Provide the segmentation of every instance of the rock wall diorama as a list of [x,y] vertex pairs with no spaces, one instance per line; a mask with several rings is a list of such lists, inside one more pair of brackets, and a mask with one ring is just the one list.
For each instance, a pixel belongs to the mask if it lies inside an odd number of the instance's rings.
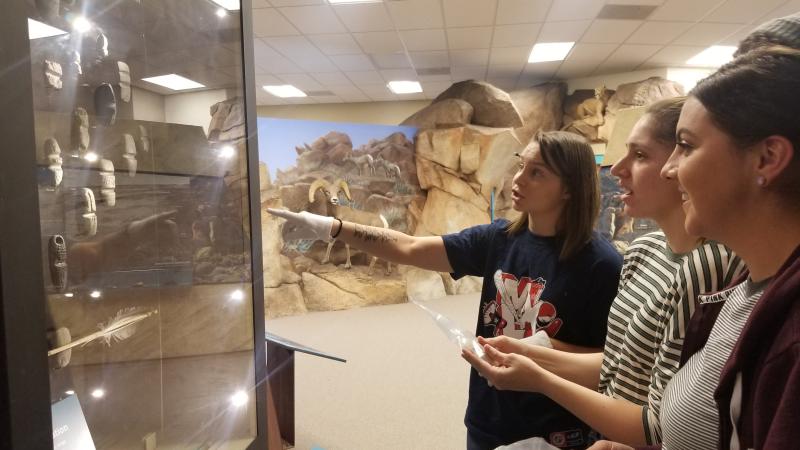
[[[330,246],[320,241],[284,241],[282,231],[282,221],[262,211],[269,207],[326,214],[394,229],[413,235],[443,235],[498,218],[513,218],[510,195],[516,153],[522,151],[536,131],[565,129],[581,134],[594,142],[607,140],[618,109],[647,104],[660,98],[683,95],[679,85],[659,77],[620,86],[618,90],[579,91],[567,97],[565,83],[551,82],[508,93],[482,81],[456,82],[425,107],[400,123],[419,129],[413,142],[398,132],[354,149],[349,135],[332,131],[310,143],[296,143],[296,165],[286,170],[278,170],[273,180],[263,162],[261,170],[262,232],[266,314],[268,318],[318,311],[403,302],[410,298],[421,300],[481,290],[481,279],[469,277],[455,282],[447,275],[404,266],[396,267],[337,242]],[[332,208],[331,197],[338,197],[338,204]]]

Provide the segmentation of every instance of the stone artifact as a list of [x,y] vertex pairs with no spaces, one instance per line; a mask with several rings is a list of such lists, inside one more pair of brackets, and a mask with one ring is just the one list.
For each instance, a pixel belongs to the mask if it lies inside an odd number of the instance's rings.
[[67,252],[65,240],[62,235],[54,235],[49,239],[48,246],[48,252],[50,269],[51,281],[53,285],[58,292],[63,292],[67,286]]
[[77,192],[76,217],[79,234],[87,236],[94,236],[97,232],[97,228],[96,203],[94,194],[92,190],[88,188],[80,188]]
[[81,58],[81,54],[77,50],[71,49],[67,51],[67,62],[66,67],[64,72],[69,78],[73,80],[77,80],[82,74]]
[[143,125],[139,125],[138,128],[139,129],[138,148],[139,151],[145,153],[149,153],[151,149],[152,144],[147,127]]
[[136,174],[138,163],[137,158],[136,145],[132,135],[125,133],[122,138],[122,157],[125,169],[127,169],[129,177],[134,177]]
[[124,62],[118,60],[117,64],[119,71],[119,79],[120,99],[124,102],[128,103],[131,99],[130,70],[128,65]]
[[100,159],[98,163],[100,180],[100,194],[103,201],[109,206],[115,206],[116,200],[116,194],[115,189],[116,185],[115,180],[115,172],[113,162],[107,159]]
[[[64,327],[61,327],[53,331],[48,332],[48,342],[50,347],[54,349],[58,348],[62,348],[71,342],[71,334],[68,328]],[[65,368],[69,363],[71,359],[71,349],[66,349],[56,354],[54,365],[56,369]],[[50,356],[49,351],[47,356]]]
[[61,65],[57,62],[48,60],[44,60],[44,74],[45,86],[54,89],[58,90],[62,89],[63,85],[62,79],[63,73]]
[[107,38],[105,34],[98,31],[98,33],[95,42],[95,63],[99,63],[107,57],[108,57],[109,53],[108,47],[109,43]]
[[[339,198],[340,192],[344,194],[348,200],[352,202],[352,198],[349,187],[345,181],[340,179],[332,184],[323,178],[318,178],[309,186],[308,197],[309,203],[315,203],[315,195],[318,189],[323,195],[323,199],[327,210],[326,215],[362,225],[385,228],[389,228],[386,218],[382,215],[366,211],[353,209],[352,207],[340,205]],[[331,240],[328,244],[325,256],[321,262],[323,264],[327,263],[330,259],[330,255],[335,241]],[[344,268],[348,269],[352,267],[350,255],[350,245],[345,243],[347,258]],[[373,257],[370,264],[369,269],[371,273],[378,257]],[[391,264],[387,262],[387,274],[391,274]]]
[[63,179],[63,170],[62,168],[63,160],[61,156],[61,150],[57,141],[53,138],[48,138],[45,142],[44,147],[48,165],[48,169],[50,176],[50,184],[53,188],[57,188],[61,183]]
[[103,83],[95,89],[94,95],[95,111],[98,120],[103,124],[109,126],[114,124],[115,122],[117,110],[116,99],[113,88],[109,83]]
[[72,150],[82,157],[85,155],[88,150],[90,142],[89,137],[89,123],[88,114],[86,110],[78,106],[73,112],[71,131]]

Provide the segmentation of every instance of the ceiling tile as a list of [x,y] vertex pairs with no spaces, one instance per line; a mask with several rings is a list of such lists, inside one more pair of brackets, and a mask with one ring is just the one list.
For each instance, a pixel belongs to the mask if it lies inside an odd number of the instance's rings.
[[298,35],[299,33],[275,8],[266,8],[264,9],[254,9],[252,18],[253,20],[253,32],[256,37],[277,36]]
[[633,44],[667,44],[688,30],[692,25],[692,23],[684,22],[659,22],[647,21],[640,27],[627,39],[626,43]]
[[345,72],[346,76],[357,86],[360,87],[365,84],[381,84],[385,82],[381,74],[377,71],[372,70],[370,71],[363,71]]
[[751,24],[743,26],[736,32],[727,36],[716,43],[718,45],[739,46],[740,42],[746,37],[754,30],[755,26]]
[[338,95],[341,99],[348,103],[363,102],[369,102],[371,99],[363,93],[359,91],[359,92],[355,93],[341,94]]
[[335,96],[318,96],[312,97],[319,103],[342,103],[342,99],[337,96],[333,95]]
[[367,53],[392,53],[404,51],[402,44],[397,32],[393,31],[387,32],[379,32],[353,33],[353,35],[360,45],[363,50]]
[[398,30],[444,28],[444,22],[442,17],[440,0],[407,0],[405,1],[391,1],[386,3],[392,17],[395,25]]
[[612,53],[596,70],[596,72],[611,73],[634,70],[663,47],[659,45],[645,45],[623,44]]
[[723,39],[739,30],[743,26],[739,24],[709,23],[698,23],[691,28],[672,42],[673,45],[688,45],[709,46],[715,44]]
[[286,98],[282,99],[285,103],[290,104],[317,104],[316,100],[310,97],[303,97],[299,98]]
[[361,49],[351,35],[346,33],[341,34],[308,35],[308,37],[321,51],[327,55],[356,54],[362,53]]
[[423,81],[421,84],[423,88],[423,92],[430,98],[434,98],[447,89],[451,86],[452,82],[440,82],[436,81],[426,82]]
[[581,42],[590,43],[623,43],[644,21],[632,20],[613,20],[599,19],[594,21],[581,38]]
[[496,8],[497,0],[443,0],[446,27],[471,27],[493,25],[496,12]]
[[500,25],[507,24],[513,24],[543,22],[552,3],[552,0],[499,0],[498,6],[496,23]]
[[504,77],[489,77],[486,81],[494,86],[506,92],[508,92],[514,89],[517,83],[518,77],[510,77],[512,78]]
[[442,74],[431,74],[427,75],[423,73],[421,76],[418,72],[417,79],[421,82],[443,82],[452,83],[452,78],[450,72]]
[[318,72],[309,74],[321,84],[327,88],[334,86],[341,86],[350,84],[350,80],[341,72]]
[[493,31],[492,27],[473,27],[471,28],[448,28],[446,31],[450,49],[465,49],[486,48],[490,47]]
[[558,0],[553,3],[547,15],[547,22],[586,20],[591,20],[595,18],[604,5],[605,0]]
[[573,48],[568,57],[561,65],[556,73],[556,77],[564,79],[568,78],[588,76],[601,63],[619,46],[616,44],[595,44],[579,43]]
[[539,36],[536,42],[574,42],[579,40],[591,23],[591,20],[582,20],[578,21],[556,22],[548,22],[543,25]]
[[450,50],[449,54],[451,67],[480,66],[484,66],[488,64],[489,50],[487,49],[469,49],[467,50]]
[[757,1],[747,0],[729,0],[702,19],[704,21],[711,22],[734,23],[744,24],[749,23],[756,17],[762,16],[786,1],[784,0],[761,0]]
[[305,6],[280,8],[279,11],[300,31],[305,34],[316,34],[341,33],[347,31],[336,16],[332,8],[326,5],[320,6]]
[[313,71],[335,71],[336,68],[325,55],[320,52],[316,47],[303,36],[295,37],[282,37],[264,38],[264,41],[284,55],[303,69]]
[[386,31],[394,29],[391,19],[386,9],[382,3],[375,3],[371,4],[350,4],[333,6],[334,10],[340,19],[351,32]]
[[491,50],[489,61],[490,66],[499,65],[518,65],[520,69],[526,64],[531,48],[527,46],[523,47],[515,47],[495,48]]
[[451,77],[455,82],[460,81],[472,79],[477,80],[484,80],[486,75],[487,67],[485,66],[477,66],[473,67],[453,67],[451,70]]
[[254,57],[256,66],[267,73],[292,73],[303,72],[300,68],[288,59],[257,37],[254,41]]
[[417,77],[416,72],[412,69],[394,69],[392,70],[381,70],[380,73],[383,78],[386,82],[395,80],[412,81],[416,81]]
[[542,24],[538,23],[533,23],[529,24],[500,25],[495,27],[491,45],[494,47],[532,46],[536,41],[540,31]]
[[488,68],[487,75],[489,79],[500,78],[515,78],[519,76],[523,69],[523,65],[517,64],[512,65],[490,65]]
[[363,54],[357,55],[334,55],[329,57],[337,67],[343,71],[362,71],[375,69],[368,55]]
[[754,23],[757,24],[761,24],[769,20],[786,16],[794,14],[800,11],[800,0],[789,0],[789,1],[777,8],[771,11],[767,14],[758,18]]
[[695,46],[678,46],[670,45],[665,47],[656,53],[643,64],[643,67],[658,67],[670,65],[685,65],[686,61],[700,52],[705,49],[705,47]]
[[377,54],[371,54],[370,56],[375,66],[380,69],[393,69],[410,68],[411,64],[405,53],[397,52],[399,53]]
[[266,8],[271,6],[267,0],[253,0],[251,1],[252,7],[253,9]]
[[308,75],[303,73],[298,74],[287,74],[279,75],[279,78],[283,80],[286,84],[290,84],[304,91],[317,90],[323,90],[323,86],[314,79]]
[[362,91],[374,101],[387,101],[400,100],[397,96],[391,92],[385,84],[364,84],[360,86]]
[[447,40],[443,29],[431,29],[429,30],[412,30],[400,31],[400,35],[408,51],[447,50]]
[[326,88],[338,96],[342,97],[351,94],[358,93],[363,94],[357,87],[350,83],[348,78],[348,84],[330,86]]
[[554,75],[562,63],[562,61],[554,61],[550,62],[547,62],[531,64],[526,64],[522,74],[526,76],[540,79],[551,79]]
[[432,51],[430,52],[410,52],[410,56],[412,60],[414,67],[418,69],[421,68],[428,68],[449,67],[448,51]]
[[648,20],[665,21],[682,21],[693,22],[703,17],[717,5],[719,4],[721,0],[668,0],[653,12],[648,18]]
[[276,85],[283,84],[282,80],[281,80],[275,76],[271,75],[263,74],[256,74],[255,77],[255,82],[257,87],[260,88],[265,85]]

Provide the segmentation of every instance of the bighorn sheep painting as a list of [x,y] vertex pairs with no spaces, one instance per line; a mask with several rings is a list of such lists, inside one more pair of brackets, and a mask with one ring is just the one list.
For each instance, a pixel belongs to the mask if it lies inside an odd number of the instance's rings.
[[351,162],[357,166],[359,171],[359,175],[374,175],[375,171],[375,166],[374,161],[372,155],[368,154],[364,154],[356,156],[348,156],[342,159],[345,162]]
[[[373,212],[354,209],[350,206],[340,205],[339,196],[343,192],[348,201],[352,201],[350,190],[346,182],[340,178],[333,183],[329,183],[325,178],[318,178],[309,186],[308,199],[310,203],[314,203],[316,191],[321,191],[324,197],[326,208],[326,215],[338,218],[342,220],[375,227],[389,228],[388,223],[384,216]],[[321,262],[324,264],[330,260],[330,255],[335,241],[331,241],[328,245],[325,256]],[[344,268],[348,269],[352,267],[351,261],[350,246],[345,243],[347,258]],[[371,274],[378,257],[373,257],[369,266],[369,271]],[[391,263],[387,262],[387,274],[391,274]]]

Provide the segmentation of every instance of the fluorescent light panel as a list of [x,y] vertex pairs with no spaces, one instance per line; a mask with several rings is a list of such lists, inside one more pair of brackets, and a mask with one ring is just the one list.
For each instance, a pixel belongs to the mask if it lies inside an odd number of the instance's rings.
[[534,63],[564,60],[570,51],[574,44],[574,42],[554,42],[550,43],[538,43],[534,45],[528,59],[528,63]]
[[737,48],[736,46],[711,46],[689,59],[686,64],[695,66],[714,67],[718,67],[723,65],[733,59],[733,54]]
[[175,91],[206,87],[204,85],[176,74],[165,75],[145,78],[141,80],[162,86]]
[[420,83],[416,81],[390,81],[387,85],[392,92],[396,94],[407,94],[418,93],[422,92],[422,89]]
[[283,98],[296,97],[307,97],[306,93],[297,88],[292,85],[264,85],[263,89],[274,96]]
[[241,6],[240,4],[240,0],[210,0],[214,3],[227,10],[240,10]]
[[32,19],[28,18],[29,40],[55,36],[67,34],[68,32],[60,29]]

